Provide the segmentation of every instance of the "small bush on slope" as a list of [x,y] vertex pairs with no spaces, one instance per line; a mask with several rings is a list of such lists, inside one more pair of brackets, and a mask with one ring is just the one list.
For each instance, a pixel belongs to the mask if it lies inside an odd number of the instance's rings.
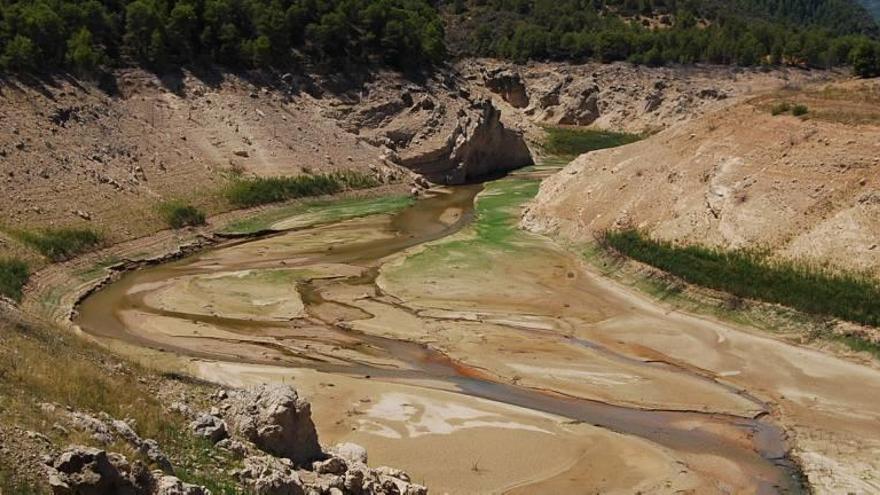
[[177,229],[190,226],[197,226],[205,224],[205,214],[194,206],[178,201],[172,201],[161,204],[159,207],[160,212],[166,223],[172,228]]
[[28,279],[29,275],[29,269],[25,262],[15,259],[0,259],[0,294],[17,301],[21,300],[22,290]]

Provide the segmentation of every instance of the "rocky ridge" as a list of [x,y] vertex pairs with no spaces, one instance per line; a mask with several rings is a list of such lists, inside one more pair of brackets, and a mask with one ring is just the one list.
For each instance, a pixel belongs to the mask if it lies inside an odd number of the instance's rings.
[[[388,467],[371,468],[367,464],[367,451],[358,445],[347,443],[322,449],[310,413],[310,403],[299,396],[294,388],[282,385],[262,385],[242,390],[219,390],[211,397],[216,405],[209,411],[197,412],[184,403],[173,402],[168,409],[192,417],[190,427],[194,434],[205,438],[217,449],[226,450],[241,461],[241,467],[232,473],[244,490],[260,495],[424,495],[427,489],[412,482],[407,473]],[[174,476],[174,468],[155,441],[141,439],[130,424],[104,415],[93,416],[82,412],[69,412],[67,426],[87,433],[100,444],[111,446],[117,441],[128,442],[142,456],[132,462],[121,454],[94,447],[71,445],[54,456],[47,456],[44,461],[49,485],[55,495],[210,495],[208,488],[184,482]],[[146,463],[161,468],[151,470]]]
[[783,69],[766,71],[715,66],[658,67],[633,66],[625,63],[597,64],[532,63],[520,65],[480,59],[462,61],[457,68],[469,82],[474,91],[490,96],[508,120],[515,121],[534,140],[539,140],[541,125],[561,125],[592,126],[610,130],[649,134],[733,103],[741,97],[762,91],[786,87],[795,87],[805,83],[833,79],[837,76],[830,72],[812,72],[793,69]]

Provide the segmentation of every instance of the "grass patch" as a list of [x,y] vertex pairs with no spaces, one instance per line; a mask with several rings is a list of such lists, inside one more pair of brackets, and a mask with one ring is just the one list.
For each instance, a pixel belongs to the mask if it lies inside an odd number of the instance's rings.
[[0,259],[0,295],[10,298],[16,301],[20,301],[22,296],[22,290],[30,275],[28,265],[20,260],[11,258],[9,259]]
[[11,473],[14,470],[10,467],[0,464],[0,493],[7,493],[17,495],[41,495],[46,492],[26,481],[22,482],[15,479]]
[[627,256],[675,275],[689,283],[726,292],[735,296],[785,305],[808,314],[836,317],[845,320],[873,326],[880,326],[880,283],[869,277],[850,273],[840,273],[798,262],[768,260],[759,253],[744,251],[727,251],[699,246],[677,246],[669,242],[653,240],[636,230],[606,232],[602,240],[605,245]]
[[797,116],[802,116],[806,115],[809,111],[807,106],[802,104],[797,104],[792,107],[792,115]]
[[311,175],[302,175],[294,177],[278,177],[239,179],[234,181],[226,191],[225,195],[228,201],[234,205],[241,207],[249,207],[300,198],[318,196],[337,193],[347,189],[361,189],[379,186],[378,180],[371,175],[355,171],[342,171],[327,174]]
[[39,231],[18,231],[13,234],[27,245],[33,248],[53,261],[59,262],[68,260],[77,255],[94,250],[103,243],[103,235],[91,229],[62,228],[60,229],[47,229]]
[[[111,256],[98,261],[91,266],[86,268],[79,269],[74,273],[83,281],[92,281],[103,275],[109,267],[118,263],[122,260],[116,256]],[[143,257],[145,256],[133,256],[133,258]]]
[[771,109],[771,115],[776,116],[781,115],[787,113],[791,110],[791,105],[787,102],[781,102],[774,105]]
[[775,116],[781,115],[789,113],[794,116],[804,116],[808,114],[809,110],[807,106],[803,104],[795,104],[793,105],[786,101],[782,101],[773,105],[770,110],[772,115]]
[[161,203],[158,208],[161,215],[166,223],[172,228],[177,229],[192,226],[197,226],[204,225],[206,217],[202,211],[191,205],[178,200]]
[[643,137],[635,134],[613,132],[601,130],[564,127],[548,127],[544,128],[548,136],[543,148],[546,153],[562,157],[575,157],[586,152],[615,147],[638,141]]
[[831,338],[840,342],[847,346],[851,350],[857,352],[865,352],[870,354],[876,359],[880,360],[880,344],[868,341],[853,335],[835,335]]
[[[117,419],[132,419],[140,436],[157,440],[163,449],[172,459],[177,475],[186,481],[209,485],[214,493],[233,494],[236,484],[228,472],[239,465],[223,451],[211,448],[205,441],[192,435],[187,428],[187,419],[181,415],[168,413],[154,391],[153,384],[160,380],[157,375],[132,363],[122,361],[64,331],[23,321],[14,316],[0,312],[0,425],[11,428],[15,426],[45,434],[56,446],[83,443],[123,454],[130,460],[144,459],[127,444],[117,442],[108,447],[96,444],[90,436],[76,430],[60,431],[52,427],[67,406],[93,414],[105,412]],[[24,493],[28,480],[17,477],[16,465],[4,466],[0,463],[0,486],[4,493]],[[42,402],[56,403],[63,406],[54,412],[44,411],[37,404]],[[202,391],[197,394],[205,396],[209,391]]]
[[[810,120],[821,120],[849,125],[880,125],[880,87],[868,83],[858,84],[830,84],[822,88],[816,89],[781,90],[771,95],[761,96],[751,100],[761,109],[775,115],[789,114],[799,116],[809,115]],[[797,115],[794,108],[800,105],[805,108],[797,110]]]

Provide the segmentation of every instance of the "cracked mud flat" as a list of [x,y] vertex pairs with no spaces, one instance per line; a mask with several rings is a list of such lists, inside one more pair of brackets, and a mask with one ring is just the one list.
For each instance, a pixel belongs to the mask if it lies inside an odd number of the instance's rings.
[[[515,229],[521,205],[534,195],[542,172],[530,171],[486,184],[442,190],[397,213],[369,216],[228,244],[170,264],[133,272],[82,302],[76,323],[87,332],[115,344],[140,347],[146,355],[160,349],[187,357],[187,367],[204,378],[233,385],[272,380],[291,382],[311,399],[322,442],[353,441],[368,447],[372,464],[396,465],[438,493],[676,493],[798,493],[805,490],[798,468],[791,459],[786,431],[797,434],[799,459],[805,462],[810,480],[821,489],[867,493],[878,490],[873,450],[880,435],[880,373],[717,323],[666,311],[591,274],[576,257],[546,239]],[[302,225],[294,218],[275,224],[284,228]]]

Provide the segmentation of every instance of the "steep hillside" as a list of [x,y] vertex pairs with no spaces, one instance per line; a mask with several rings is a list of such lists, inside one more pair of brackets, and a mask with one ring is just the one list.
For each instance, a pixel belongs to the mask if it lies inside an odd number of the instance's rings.
[[687,244],[768,250],[776,256],[880,274],[880,81],[852,82],[779,92],[730,107],[669,129],[640,142],[617,149],[583,155],[542,185],[539,195],[524,216],[523,224],[532,230],[556,234],[573,241],[590,241],[607,229],[638,228],[656,238]]

